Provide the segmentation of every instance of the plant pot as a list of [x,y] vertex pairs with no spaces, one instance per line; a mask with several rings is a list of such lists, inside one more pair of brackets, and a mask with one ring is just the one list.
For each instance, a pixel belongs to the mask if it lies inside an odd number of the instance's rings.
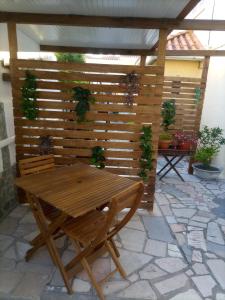
[[168,149],[170,148],[168,147],[172,144],[172,140],[159,140],[159,149],[165,149],[163,150]]
[[182,141],[184,142],[179,142],[178,147],[179,150],[182,150],[189,151],[191,147],[191,143],[188,141]]
[[198,177],[203,179],[214,180],[212,179],[217,179],[220,174],[221,174],[222,170],[222,168],[219,168],[214,166],[210,166],[210,167],[211,168],[207,169],[202,165],[204,164],[199,163],[195,163],[192,165],[194,170],[194,174]]

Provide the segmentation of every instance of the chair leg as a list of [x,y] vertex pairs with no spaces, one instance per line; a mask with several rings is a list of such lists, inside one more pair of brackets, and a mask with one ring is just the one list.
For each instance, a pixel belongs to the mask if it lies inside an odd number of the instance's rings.
[[89,265],[86,259],[84,257],[82,260],[81,258],[81,263],[84,268],[86,271],[92,283],[95,288],[98,295],[100,299],[101,300],[105,300],[105,299],[102,289],[99,285],[95,278]]
[[126,275],[127,277],[126,273],[121,264],[119,261],[119,260],[110,244],[107,240],[106,242],[106,246],[109,252],[110,253],[113,260],[118,270],[123,278],[126,279]]
[[109,240],[114,251],[117,257],[120,257],[120,254],[113,239],[111,239]]

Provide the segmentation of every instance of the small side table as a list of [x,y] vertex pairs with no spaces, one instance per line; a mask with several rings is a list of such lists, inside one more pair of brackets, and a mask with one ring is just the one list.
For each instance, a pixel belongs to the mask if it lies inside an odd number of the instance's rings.
[[157,172],[157,176],[158,175],[169,166],[170,166],[168,170],[164,173],[163,173],[159,179],[161,180],[163,178],[172,170],[176,171],[175,172],[182,181],[184,181],[183,177],[181,175],[176,168],[176,165],[186,156],[190,156],[195,152],[191,150],[167,149],[159,149],[158,152],[159,155],[163,156],[167,163]]

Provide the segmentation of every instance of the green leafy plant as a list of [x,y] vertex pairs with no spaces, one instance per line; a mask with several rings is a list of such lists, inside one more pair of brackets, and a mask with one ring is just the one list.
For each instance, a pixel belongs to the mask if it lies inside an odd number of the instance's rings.
[[162,118],[162,122],[161,126],[163,127],[164,131],[168,131],[170,125],[174,124],[175,122],[176,111],[175,100],[173,99],[169,100],[168,100],[163,103],[161,113]]
[[97,146],[93,148],[92,147],[92,152],[91,163],[95,165],[96,167],[100,169],[105,168],[105,164],[104,161],[105,163],[104,151],[101,146]]
[[194,93],[195,103],[198,104],[200,102],[201,98],[201,91],[200,87],[196,87],[194,91],[195,95]]
[[38,78],[28,71],[26,73],[26,77],[22,89],[21,94],[22,92],[22,110],[23,114],[27,119],[32,120],[36,119],[38,115],[37,101],[36,101],[38,96],[36,79]]
[[203,164],[203,165],[206,169],[210,167],[211,162],[213,158],[219,151],[222,145],[225,145],[225,139],[223,136],[223,131],[222,129],[218,127],[210,128],[208,126],[204,126],[202,130],[200,132],[199,130],[198,139],[198,145],[197,150],[195,155],[195,159]]
[[84,88],[77,86],[79,87],[75,87],[71,90],[73,90],[73,96],[74,100],[78,101],[77,106],[76,104],[75,110],[77,115],[77,119],[78,123],[85,121],[85,118],[86,112],[90,110],[90,103],[94,103],[95,101],[95,100],[91,93],[88,89],[84,89]]
[[172,140],[172,135],[168,132],[164,132],[160,134],[159,137],[160,140],[166,140],[164,141],[168,140]]
[[56,58],[58,62],[70,62],[81,63],[85,63],[85,56],[83,54],[75,53],[55,53]]
[[148,179],[148,170],[149,172],[152,168],[152,152],[153,154],[152,145],[152,130],[150,126],[143,126],[141,131],[142,133],[141,137],[140,138],[140,147],[142,151],[142,154],[140,160],[140,167],[141,169],[138,175],[146,182]]

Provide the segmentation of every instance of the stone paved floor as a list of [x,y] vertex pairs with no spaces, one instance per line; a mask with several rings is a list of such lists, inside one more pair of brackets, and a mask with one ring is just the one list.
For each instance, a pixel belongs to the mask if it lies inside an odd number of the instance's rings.
[[[127,280],[122,280],[118,274],[104,285],[104,291],[106,298],[111,300],[132,299],[146,299],[195,300],[206,299],[225,300],[225,180],[207,182],[186,174],[186,167],[184,162],[179,167],[185,178],[185,184],[171,172],[164,180],[157,183],[156,201],[153,214],[140,210],[117,238],[117,244],[120,249],[122,263],[128,274]],[[50,259],[46,249],[41,249],[27,264],[23,259],[25,253],[29,247],[28,241],[36,235],[37,229],[29,209],[23,206],[18,206],[0,225],[0,299],[24,299],[60,300],[64,299],[91,300],[97,299],[95,291],[91,286],[84,272],[78,275],[73,284],[76,293],[70,297],[66,294],[62,279]],[[104,256],[96,261],[92,267],[99,281],[111,268],[111,262],[108,256]],[[73,249],[66,239],[57,240],[57,246],[65,263],[73,256]]]

